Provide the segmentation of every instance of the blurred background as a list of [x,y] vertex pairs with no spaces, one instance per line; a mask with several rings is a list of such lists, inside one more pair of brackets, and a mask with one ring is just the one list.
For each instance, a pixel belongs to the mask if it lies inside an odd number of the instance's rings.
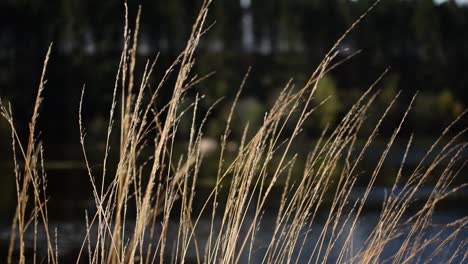
[[[83,114],[87,135],[87,146],[94,171],[101,168],[112,90],[123,44],[124,10],[123,1],[107,0],[0,0],[0,97],[3,102],[11,101],[20,137],[26,137],[35,96],[47,47],[53,41],[53,49],[47,72],[47,82],[39,122],[40,138],[44,145],[52,221],[66,220],[59,231],[65,238],[84,232],[83,211],[94,206],[79,140],[78,115],[79,100],[83,83],[87,86]],[[419,93],[399,138],[390,152],[369,199],[371,209],[363,215],[362,231],[370,228],[369,219],[376,219],[378,209],[397,173],[409,136],[414,133],[414,144],[409,154],[406,167],[408,171],[414,167],[443,129],[465,110],[468,103],[468,1],[440,0],[383,0],[341,44],[337,61],[357,53],[353,58],[327,74],[321,82],[314,100],[318,103],[331,95],[331,100],[314,114],[298,138],[300,144],[291,151],[303,155],[312,150],[322,130],[327,126],[336,124],[358,98],[386,69],[391,68],[377,87],[382,90],[363,127],[364,132],[372,130],[382,113],[399,91],[404,91],[384,123],[379,138],[369,150],[363,164],[363,182],[357,182],[357,197],[361,187],[366,184],[366,172],[372,171],[390,136],[415,93]],[[230,146],[234,149],[247,121],[253,127],[257,127],[285,84],[291,79],[301,87],[339,37],[373,4],[375,0],[214,0],[207,24],[212,26],[201,42],[194,71],[201,76],[216,72],[189,92],[188,97],[193,99],[197,93],[206,95],[200,106],[203,113],[218,99],[224,97],[222,104],[215,107],[205,128],[206,139],[213,153],[207,156],[200,183],[208,188],[213,185],[212,176],[217,167],[217,141],[223,132],[230,105],[248,68],[253,67],[238,105],[238,111],[234,117]],[[160,53],[153,78],[153,85],[183,49],[200,4],[194,0],[128,0],[130,21],[133,27],[139,4],[143,6],[140,27],[136,79],[140,81],[146,59],[153,59]],[[0,125],[0,249],[7,245],[9,225],[16,201],[9,127],[2,118]],[[468,192],[465,188],[442,204],[436,219],[456,219],[467,215]],[[159,101],[164,102],[171,94],[171,81],[163,88]],[[188,133],[191,116],[180,123],[180,133]],[[429,183],[416,197],[426,199],[432,189]],[[465,169],[453,184],[467,183]],[[79,236],[77,241],[62,242],[62,247],[81,245]],[[299,175],[304,160],[298,159],[295,174]],[[465,117],[457,128],[466,128],[468,123]],[[468,236],[466,228],[461,238]]]
[[[122,45],[123,18],[124,10],[122,1],[36,0],[3,0],[0,4],[0,97],[13,103],[18,124],[27,124],[40,74],[44,55],[50,42],[54,43],[41,122],[44,140],[50,144],[60,145],[77,142],[77,117],[78,101],[82,85],[87,84],[87,104],[93,109],[86,112],[86,119],[91,122],[90,132],[99,131],[105,126],[111,99],[110,95]],[[409,99],[416,91],[420,92],[407,129],[431,136],[438,134],[444,126],[464,109],[468,101],[468,73],[468,7],[462,1],[402,0],[385,0],[352,32],[340,46],[342,58],[362,49],[360,54],[326,76],[321,93],[316,96],[325,98],[330,94],[336,95],[333,103],[323,109],[324,114],[317,116],[310,128],[310,133],[316,133],[327,123],[333,123],[347,110],[356,97],[374,81],[388,66],[392,68],[382,83],[383,95],[380,102],[384,108],[396,92],[402,89]],[[208,106],[221,97],[232,98],[249,66],[254,67],[240,104],[252,122],[262,120],[264,112],[286,82],[291,78],[300,86],[338,38],[374,1],[370,0],[219,0],[213,3],[208,24],[215,24],[206,35],[200,48],[196,72],[201,75],[216,71],[215,75],[195,88],[208,97],[203,103]],[[130,21],[133,21],[139,4],[143,6],[138,54],[141,64],[161,53],[157,71],[163,72],[184,47],[199,6],[198,1],[188,0],[154,1],[129,1]],[[225,126],[211,122],[207,132],[211,136],[219,135]],[[8,133],[2,122],[1,134]]]
[[[50,42],[54,43],[52,54],[48,69],[44,103],[39,122],[40,138],[44,142],[51,192],[63,190],[63,204],[73,191],[88,198],[89,185],[85,176],[79,142],[78,115],[79,98],[83,84],[87,87],[83,114],[91,156],[102,157],[112,90],[123,41],[124,11],[123,1],[106,0],[94,1],[68,0],[1,0],[0,5],[0,96],[2,100],[11,102],[20,135],[26,134],[45,53]],[[338,60],[360,51],[357,55],[325,76],[315,99],[320,101],[333,94],[331,102],[320,108],[306,127],[301,139],[304,144],[294,151],[306,153],[326,125],[336,123],[359,97],[384,70],[391,69],[379,85],[382,92],[364,130],[370,130],[398,91],[403,90],[403,95],[392,110],[381,134],[384,137],[390,135],[413,95],[420,91],[403,131],[403,138],[415,132],[416,147],[409,160],[417,160],[427,149],[429,143],[457,116],[465,109],[468,102],[468,1],[396,0],[383,0],[340,45]],[[189,96],[199,93],[205,95],[201,108],[207,110],[218,98],[225,97],[225,102],[231,102],[249,66],[253,68],[239,103],[239,110],[235,117],[233,135],[239,137],[247,121],[254,127],[262,122],[264,114],[291,77],[298,86],[303,84],[338,38],[373,4],[374,0],[216,0],[212,5],[207,25],[213,25],[202,41],[198,54],[195,72],[202,75],[215,71],[214,75],[196,86]],[[151,0],[133,1],[129,2],[130,22],[134,21],[139,5],[143,6],[139,38],[137,76],[139,80],[145,62],[160,53],[153,80],[158,79],[184,47],[199,7],[199,1],[186,0],[155,1]],[[0,169],[3,189],[2,209],[14,203],[14,194],[10,146],[10,134],[6,121],[0,122]],[[216,107],[205,130],[206,137],[218,140],[224,129],[228,107]],[[387,171],[390,178],[379,178],[378,185],[384,185],[392,180],[407,142],[403,140],[390,157]],[[162,92],[162,101],[171,94],[169,84]],[[386,144],[382,142],[376,144],[375,154]],[[370,163],[377,155],[368,157]]]

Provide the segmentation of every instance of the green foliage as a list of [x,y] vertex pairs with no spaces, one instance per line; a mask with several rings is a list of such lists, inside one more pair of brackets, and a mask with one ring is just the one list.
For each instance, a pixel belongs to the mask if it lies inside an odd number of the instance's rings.
[[[238,118],[241,125],[235,127],[242,129],[248,122],[250,126],[255,128],[260,127],[263,122],[264,117],[266,109],[256,98],[252,97],[248,97],[240,100],[238,104]],[[242,130],[237,131],[242,133]]]
[[449,123],[461,113],[463,108],[463,104],[457,99],[453,95],[450,90],[444,88],[440,93],[436,94],[420,94],[416,99],[414,108],[411,114],[412,116],[412,120],[416,126],[421,128],[428,129],[434,128],[434,120],[443,120],[445,124]]
[[316,91],[314,97],[317,104],[324,102],[315,112],[312,117],[312,122],[316,128],[322,129],[329,125],[333,125],[337,119],[339,112],[341,108],[341,102],[337,94],[337,89],[336,84],[334,80],[330,75],[326,75],[320,80]]
[[398,91],[399,87],[399,83],[400,79],[398,75],[396,74],[392,74],[385,80],[384,84],[384,88],[383,86],[381,94],[379,97],[379,101],[383,104],[388,106],[395,97]]
[[444,89],[437,95],[435,103],[436,109],[438,109],[442,115],[446,115],[450,117],[455,117],[461,114],[462,105],[453,95],[450,90],[446,89]]

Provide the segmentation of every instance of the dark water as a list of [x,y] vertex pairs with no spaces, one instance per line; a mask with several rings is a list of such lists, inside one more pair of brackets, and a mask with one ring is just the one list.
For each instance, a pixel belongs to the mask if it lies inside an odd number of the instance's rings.
[[[50,226],[51,234],[57,234],[57,239],[59,259],[63,263],[74,263],[82,247],[86,233],[85,210],[92,215],[95,211],[95,206],[92,198],[91,187],[87,173],[81,162],[52,162],[47,165],[48,186]],[[432,218],[433,224],[426,231],[427,239],[439,233],[438,240],[420,252],[414,262],[441,263],[439,258],[427,259],[439,245],[443,245],[442,254],[438,257],[445,258],[453,254],[459,245],[463,254],[468,251],[468,229],[465,225],[449,245],[440,244],[456,227],[445,228],[444,225],[468,216],[468,188],[465,188],[455,194],[450,196],[437,207]],[[348,252],[348,255],[356,254],[376,225],[382,203],[389,191],[385,184],[387,180],[384,172],[382,178],[378,180],[378,184],[372,189],[363,212],[359,217],[352,235],[353,252]],[[5,177],[0,186],[0,253],[7,252],[10,234],[10,225],[15,204],[14,182],[10,168],[4,163],[0,170]],[[271,200],[262,216],[261,221],[256,233],[250,260],[253,263],[260,263],[271,239],[279,201]],[[298,259],[298,263],[306,263],[317,244],[318,238],[323,229],[328,212],[324,208],[316,218],[310,228],[302,230],[298,245],[304,244],[302,255],[298,255],[299,245],[293,255],[293,259]],[[210,218],[203,215],[198,224],[196,236],[199,245],[205,245],[210,229]],[[388,259],[393,255],[403,242],[408,230],[403,230],[402,235],[391,241],[384,249],[381,257],[381,261]],[[167,261],[171,259],[171,251],[177,237],[178,225],[178,219],[176,214],[170,222],[168,234]],[[383,171],[390,175],[394,174],[401,159],[401,148],[396,147],[397,151],[391,152]],[[43,227],[39,226],[37,239],[38,251],[38,257],[46,252],[46,239],[44,234]],[[26,231],[26,256],[32,256],[34,241],[33,225]],[[342,236],[334,240],[335,244],[331,251],[327,263],[334,263],[340,251],[343,240]],[[429,183],[416,193],[415,198],[422,203],[433,190]],[[370,155],[365,159],[364,164],[375,164],[380,149],[370,149]],[[361,185],[356,187],[351,195],[351,200],[360,199],[365,188]],[[192,244],[187,251],[187,262],[196,261],[196,255]],[[198,189],[197,196],[202,197],[211,190],[208,183]],[[129,235],[135,226],[130,213],[126,225],[126,231]],[[420,151],[409,158],[409,167],[425,153]],[[343,228],[343,234],[347,235],[351,229],[351,223],[340,224]],[[198,198],[195,202],[194,210],[195,212],[206,199]],[[313,257],[312,262],[323,262],[323,252]],[[248,213],[245,221],[246,227],[253,220],[253,213]],[[278,187],[273,190],[272,197],[279,197],[282,188]],[[85,264],[88,260],[85,246],[81,262]],[[247,262],[249,257],[247,252],[243,252],[241,263]],[[455,263],[464,263],[463,255],[455,257]],[[408,208],[408,214],[402,217],[405,219],[415,212],[414,208]],[[218,228],[221,224],[221,219],[216,218],[214,226]],[[95,227],[91,232],[91,242],[97,232]],[[331,234],[326,234],[324,242],[328,243]],[[240,237],[244,237],[246,230],[242,229]],[[461,174],[459,182],[466,182]],[[159,225],[155,233],[160,232]],[[4,261],[2,253],[0,263]],[[419,206],[417,201],[414,206]],[[178,212],[176,207],[173,212]]]
[[[92,214],[94,205],[93,201],[89,199],[71,199],[81,191],[75,189],[76,193],[69,192],[70,197],[63,200],[50,203],[49,209],[51,217],[49,228],[55,242],[56,237],[59,259],[63,263],[75,263],[78,255],[83,250],[80,263],[88,263],[87,250],[87,244],[83,243],[86,235],[85,210]],[[437,241],[418,253],[419,260],[423,260],[429,263],[441,263],[442,259],[453,254],[458,246],[462,246],[462,254],[467,251],[468,228],[463,228],[449,244],[443,246],[442,254],[432,259],[427,259],[437,247],[454,231],[455,227],[448,228],[444,225],[468,216],[467,199],[467,188],[457,195],[450,196],[434,214],[432,218],[432,224],[426,231],[425,238],[428,239],[438,234]],[[384,187],[375,187],[369,195],[369,200],[365,207],[363,212],[359,217],[351,237],[354,252],[347,252],[348,255],[356,254],[363,245],[378,221],[381,203],[389,189]],[[261,263],[272,237],[276,218],[277,205],[274,201],[265,208],[255,235],[253,246],[253,251],[250,256],[251,263]],[[319,213],[310,227],[303,228],[293,255],[293,259],[298,259],[298,263],[308,263],[310,254],[314,251],[329,212],[325,209]],[[343,227],[343,235],[333,239],[334,244],[326,263],[335,263],[345,237],[351,232],[351,221],[344,223],[344,217],[340,221],[339,227]],[[171,259],[171,250],[175,244],[179,227],[176,207],[169,225],[166,261]],[[199,245],[205,245],[209,235],[211,222],[209,215],[203,215],[198,223],[196,234],[196,238]],[[384,249],[381,257],[382,261],[391,257],[401,245],[410,230],[404,229],[403,234],[390,242]],[[0,252],[7,252],[8,243],[10,235],[9,221],[3,218],[0,227]],[[46,258],[46,239],[43,227],[39,224],[37,240],[39,258]],[[31,225],[25,235],[26,255],[31,257],[33,253],[34,237],[33,225]],[[249,209],[245,221],[245,225],[239,234],[240,240],[246,236],[247,227],[252,221],[254,216],[253,209]],[[188,263],[197,261],[193,244],[190,244],[186,257]],[[422,189],[416,194],[416,199],[424,200],[431,191],[430,186]],[[130,213],[125,227],[127,234],[131,234],[135,224]],[[355,200],[362,196],[363,191],[358,187],[352,194],[350,200]],[[64,181],[63,188],[70,191],[75,183],[71,181]],[[249,259],[249,255],[246,251],[242,253],[241,263],[246,263]],[[323,262],[323,250],[319,256],[315,255],[312,262]],[[215,219],[215,233],[222,224],[219,217]],[[97,231],[95,227],[91,230],[91,241],[96,238]],[[406,219],[415,211],[409,208],[407,214],[403,216],[402,220]],[[463,255],[455,258],[454,263],[463,263]],[[323,243],[327,244],[330,240],[330,232],[327,232]],[[298,254],[301,243],[305,243],[300,257]],[[156,224],[156,239],[160,231],[160,225]],[[280,188],[273,190],[272,196],[280,193]],[[288,230],[287,223],[283,227]],[[82,194],[82,198],[86,196]],[[418,263],[415,259],[414,263]]]
[[[464,228],[453,240],[453,242],[443,247],[442,254],[431,260],[427,258],[454,229],[443,229],[441,225],[454,221],[466,215],[455,211],[436,212],[433,218],[434,225],[429,228],[426,233],[427,239],[441,232],[442,232],[434,244],[424,249],[417,257],[430,263],[440,263],[441,259],[453,254],[458,246],[462,245],[462,254],[468,250],[466,243],[468,236],[468,229]],[[85,219],[81,221],[53,221],[49,224],[53,235],[56,229],[59,259],[63,263],[74,263],[82,247],[86,232]],[[275,216],[268,213],[263,213],[259,227],[256,231],[251,258],[252,263],[261,263],[272,235],[272,226],[274,226]],[[360,217],[352,235],[352,242],[354,251],[347,254],[355,254],[364,243],[367,237],[373,229],[379,216],[377,211],[365,211]],[[308,237],[305,241],[303,251],[299,259],[298,263],[307,263],[310,255],[317,243],[317,239],[324,227],[325,215],[320,215],[316,222],[308,229],[302,231],[293,259],[298,258],[298,250],[306,233]],[[204,245],[209,237],[210,219],[206,217],[201,219],[198,224],[196,237],[199,245]],[[384,260],[392,256],[404,241],[405,234],[402,237],[392,240],[384,249],[380,260]],[[168,234],[167,261],[171,256],[170,251],[176,241],[178,226],[177,221],[170,221]],[[340,252],[343,241],[343,236],[334,241],[335,245],[331,251],[327,263],[335,263],[337,257]],[[0,230],[0,243],[2,252],[6,252],[7,244],[9,237],[9,228],[3,224]],[[42,227],[39,227],[38,238],[38,257],[44,257],[46,241]],[[26,234],[26,256],[32,256],[34,239],[32,227]],[[193,245],[188,248],[186,257],[188,262],[195,261],[196,257]],[[82,256],[81,263],[87,263],[86,244]],[[248,260],[248,253],[244,252],[240,262],[245,264]],[[126,230],[130,231],[135,226],[131,219],[126,226]],[[344,225],[344,234],[348,234],[352,224],[348,223]],[[463,263],[463,254],[455,259],[454,263]],[[251,223],[253,215],[247,215],[246,224]],[[244,238],[246,229],[241,229],[240,238]],[[220,226],[220,219],[215,219],[215,228]],[[95,238],[96,229],[91,230],[91,239]],[[316,256],[312,259],[322,261],[323,251],[320,257]],[[325,244],[329,242],[329,233],[325,238]],[[156,238],[160,230],[156,229]]]

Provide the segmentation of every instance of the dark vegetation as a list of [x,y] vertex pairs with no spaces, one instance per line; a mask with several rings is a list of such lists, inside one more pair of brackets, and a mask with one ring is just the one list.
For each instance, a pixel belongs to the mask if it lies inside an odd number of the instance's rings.
[[[416,91],[421,91],[405,131],[434,136],[467,106],[468,66],[468,6],[458,6],[453,0],[437,5],[430,0],[412,1],[382,1],[376,8],[340,46],[342,58],[357,51],[362,50],[350,63],[346,63],[327,75],[319,100],[335,94],[333,104],[322,111],[307,128],[309,138],[315,138],[326,124],[336,122],[370,83],[389,66],[390,72],[383,81],[383,97],[377,102],[382,110],[399,90],[404,90],[403,101],[393,112],[400,113]],[[0,96],[13,102],[17,120],[26,122],[33,102],[27,94],[32,94],[37,84],[44,52],[50,41],[54,42],[54,59],[51,63],[46,94],[47,102],[41,114],[45,118],[40,122],[45,135],[43,139],[50,145],[62,146],[78,139],[76,119],[77,105],[82,84],[87,83],[90,98],[87,104],[95,110],[83,114],[85,119],[93,124],[89,132],[101,131],[105,126],[106,117],[95,113],[102,113],[110,104],[108,95],[121,48],[122,6],[121,1],[34,1],[6,0],[0,2]],[[202,41],[198,53],[197,70],[198,74],[216,73],[196,87],[192,97],[198,92],[207,96],[200,107],[206,110],[216,99],[234,96],[238,84],[249,66],[253,66],[252,75],[240,101],[244,109],[239,121],[245,123],[247,119],[257,125],[261,122],[265,110],[270,107],[280,89],[292,77],[299,82],[304,81],[337,39],[374,1],[305,0],[257,0],[253,1],[223,0],[213,3],[208,23],[216,23]],[[145,59],[154,57],[160,51],[159,66],[154,75],[159,76],[184,46],[191,29],[191,24],[197,14],[198,1],[186,0],[165,1],[136,1],[144,7],[141,25],[138,69],[142,70]],[[215,108],[207,133],[211,136],[222,134],[226,112]],[[161,91],[161,98],[168,98],[170,91],[167,87]],[[75,158],[79,155],[70,150],[68,158]],[[241,2],[251,2],[250,6],[242,7]],[[136,2],[131,1],[130,8],[136,9]],[[8,133],[2,124],[1,133]],[[26,132],[26,127],[19,127],[20,131]],[[130,14],[131,22],[136,14]]]

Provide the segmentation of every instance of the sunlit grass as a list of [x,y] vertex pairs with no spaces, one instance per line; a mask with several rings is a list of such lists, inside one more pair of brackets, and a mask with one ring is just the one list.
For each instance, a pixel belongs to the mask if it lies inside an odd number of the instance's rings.
[[[438,203],[464,186],[455,186],[451,183],[463,170],[467,159],[462,155],[467,143],[462,141],[466,128],[458,133],[451,131],[458,118],[441,134],[415,168],[407,173],[405,167],[407,155],[413,145],[413,135],[406,143],[406,152],[396,173],[392,187],[385,198],[373,231],[358,245],[354,244],[356,227],[390,150],[398,137],[413,103],[413,99],[387,139],[384,147],[366,173],[366,184],[358,199],[351,197],[357,181],[365,174],[359,169],[364,157],[379,135],[382,123],[400,95],[396,95],[369,132],[361,131],[374,102],[379,95],[378,85],[385,72],[369,88],[336,125],[327,128],[305,158],[292,152],[305,123],[312,122],[313,113],[327,101],[316,103],[313,99],[322,77],[343,61],[337,61],[337,47],[349,30],[329,52],[304,84],[287,83],[273,105],[266,113],[260,127],[246,127],[235,152],[227,154],[227,145],[231,138],[232,119],[240,95],[248,81],[248,72],[231,104],[217,102],[212,107],[230,107],[224,133],[219,135],[218,164],[211,189],[200,203],[197,191],[198,182],[209,176],[199,173],[204,170],[203,134],[211,109],[206,112],[199,111],[199,102],[204,99],[198,94],[187,107],[187,91],[206,77],[192,73],[196,60],[195,51],[206,28],[205,22],[210,1],[204,1],[186,47],[158,82],[149,79],[158,60],[148,61],[141,75],[135,71],[140,12],[139,10],[132,35],[126,13],[124,36],[124,45],[116,75],[109,115],[106,146],[101,169],[96,171],[87,156],[86,125],[81,117],[87,89],[82,93],[78,116],[81,144],[96,211],[85,215],[87,232],[76,261],[94,263],[121,263],[186,262],[189,255],[196,255],[191,261],[210,263],[264,262],[269,263],[327,262],[374,263],[384,261],[395,263],[422,262],[437,257],[448,263],[460,257],[466,260],[466,237],[460,245],[451,244],[468,223],[467,216],[447,225],[447,234],[427,232],[432,227],[431,218]],[[13,114],[8,105],[1,104],[1,112],[11,126],[18,202],[12,227],[10,248],[7,259],[9,263],[58,262],[60,246],[57,242],[57,230],[49,230],[47,206],[45,162],[35,128],[41,102],[46,68],[50,54],[48,50],[30,125],[28,142],[22,142],[16,133]],[[47,242],[47,259],[39,260],[35,238],[33,254],[26,254],[24,235],[28,229],[36,229],[44,225]],[[257,232],[262,226],[263,216],[269,205],[279,201],[270,221],[271,237],[263,244],[261,258],[257,256]],[[432,193],[416,210],[409,211],[418,191],[430,179],[436,179]],[[173,91],[170,100],[161,105],[156,103],[160,90],[169,88]],[[384,248],[397,239],[401,241],[389,259],[382,259]],[[190,130],[179,134],[179,125],[184,115],[192,119]],[[182,156],[174,150],[176,142],[188,142]],[[420,259],[422,252],[435,247],[428,259]],[[119,145],[110,147],[113,134],[119,135]],[[319,217],[324,223],[321,230],[314,230]],[[177,224],[176,232],[168,231],[175,217]],[[452,247],[452,255],[443,255],[447,245]],[[111,154],[119,157],[116,163],[108,161]],[[176,79],[170,88],[167,81],[169,77]],[[194,203],[201,204],[199,210],[193,210]],[[274,188],[282,187],[280,196]],[[199,237],[206,229],[208,236]]]

